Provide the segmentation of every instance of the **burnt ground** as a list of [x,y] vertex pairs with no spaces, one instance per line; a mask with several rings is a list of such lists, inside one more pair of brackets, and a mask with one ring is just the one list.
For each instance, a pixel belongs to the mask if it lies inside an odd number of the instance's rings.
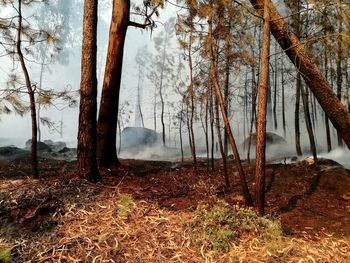
[[[117,262],[161,262],[166,260],[174,263],[173,256],[181,262],[202,262],[207,258],[201,251],[188,247],[177,230],[193,213],[199,203],[203,202],[210,203],[218,199],[225,199],[228,203],[244,205],[239,186],[238,175],[232,160],[228,161],[231,189],[227,191],[222,174],[222,165],[220,161],[215,161],[215,172],[208,169],[205,159],[200,159],[198,172],[193,171],[192,161],[178,162],[131,160],[121,160],[122,165],[117,168],[101,169],[102,181],[96,184],[78,178],[74,162],[41,159],[39,165],[41,169],[41,178],[37,180],[30,179],[29,159],[24,158],[11,161],[0,161],[0,245],[11,248],[13,262],[38,262],[53,262],[59,260],[63,262],[85,262],[92,261],[93,252],[88,252],[86,247],[74,245],[71,240],[78,239],[77,244],[101,248],[100,261],[95,258],[96,262],[102,262],[102,258],[115,258]],[[280,219],[285,235],[289,238],[312,243],[332,237],[333,242],[345,242],[347,248],[341,248],[338,257],[334,262],[348,262],[350,249],[350,172],[342,167],[334,166],[332,162],[322,161],[320,165],[309,165],[306,161],[293,164],[269,164],[266,168],[266,211],[271,217]],[[133,243],[140,242],[139,246],[152,247],[147,239],[143,240],[141,233],[147,236],[147,231],[155,235],[154,241],[157,247],[167,238],[164,233],[173,233],[170,244],[175,244],[190,249],[186,252],[167,247],[155,254],[140,248],[135,252],[127,252],[129,248],[108,252],[93,242],[90,231],[97,231],[102,214],[110,215],[109,223],[112,217],[115,199],[122,194],[130,194],[140,210],[130,224],[134,224],[137,238],[132,239],[131,229],[119,235],[115,240],[119,239]],[[322,258],[323,251],[313,248],[319,252],[313,255],[308,249],[306,254],[291,252],[290,257],[279,260],[275,258],[273,262],[284,262],[307,257],[309,252],[313,260],[318,255]],[[253,166],[244,161],[244,167],[251,192],[253,192],[254,181]],[[256,261],[253,257],[243,262],[258,262],[266,260],[259,251]],[[80,253],[79,248],[87,254],[79,260],[75,255]],[[105,225],[109,233],[116,225]],[[168,218],[160,223],[153,218]],[[66,246],[75,250],[67,253]],[[348,255],[342,258],[341,251]],[[214,262],[228,262],[224,259]],[[87,229],[81,229],[85,223]],[[99,228],[98,233],[104,232]]]

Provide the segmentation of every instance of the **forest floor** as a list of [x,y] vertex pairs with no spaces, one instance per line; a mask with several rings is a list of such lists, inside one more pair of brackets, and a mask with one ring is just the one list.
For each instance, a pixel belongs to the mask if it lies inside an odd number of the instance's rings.
[[[96,184],[78,178],[74,162],[41,159],[39,165],[41,169],[41,180],[30,179],[29,159],[21,159],[0,162],[0,262],[185,262],[350,262],[350,171],[324,160],[318,165],[311,165],[304,161],[293,164],[269,164],[266,168],[266,204],[267,220],[279,223],[284,233],[274,232],[266,236],[257,224],[254,229],[245,227],[226,232],[220,230],[232,219],[222,212],[227,210],[220,208],[210,215],[210,210],[222,200],[231,205],[244,205],[238,182],[238,175],[231,159],[229,172],[232,188],[227,192],[221,170],[221,161],[215,161],[215,171],[208,171],[205,160],[199,160],[199,168],[196,174],[191,161],[177,162],[130,160],[121,160],[122,167],[101,170],[102,181]],[[245,162],[244,166],[250,188],[254,185],[253,166]],[[244,212],[245,220],[258,220],[250,213]],[[204,231],[197,231],[202,223],[207,225]],[[220,234],[213,232],[219,227]],[[203,203],[208,205],[203,211]]]

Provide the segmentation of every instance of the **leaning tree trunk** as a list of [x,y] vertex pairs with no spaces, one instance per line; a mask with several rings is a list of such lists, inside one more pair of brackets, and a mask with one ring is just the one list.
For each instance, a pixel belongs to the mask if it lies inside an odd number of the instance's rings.
[[215,65],[216,65],[214,56],[212,38],[212,22],[210,17],[208,20],[209,28],[208,26],[210,43],[209,46],[210,51],[211,73],[214,85],[216,95],[220,107],[223,120],[228,137],[228,139],[232,149],[234,155],[240,178],[240,181],[242,189],[242,193],[246,203],[249,207],[253,205],[253,201],[250,194],[246,180],[245,174],[242,165],[236,143],[232,133],[228,118],[225,112],[225,107],[223,97],[221,93],[220,87],[218,82],[217,73],[215,69]]
[[[326,114],[342,137],[347,146],[350,148],[350,116],[346,111],[320,70],[314,61],[309,57],[305,47],[299,40],[288,28],[282,17],[278,12],[274,5],[269,0],[271,23],[271,31],[275,38],[287,55],[297,68],[302,75],[306,84],[313,93]],[[262,13],[264,0],[249,0],[258,12]]]
[[255,190],[255,209],[260,215],[264,215],[265,191],[265,161],[266,139],[266,115],[267,101],[269,81],[269,60],[270,38],[270,23],[269,4],[269,0],[265,0],[264,7],[263,20],[264,18],[263,27],[263,40],[261,53],[260,76],[258,94],[258,111],[257,122],[256,145],[256,151]]
[[18,22],[17,37],[16,50],[24,76],[26,88],[29,96],[30,104],[32,136],[31,143],[31,157],[32,175],[36,180],[39,176],[38,171],[37,148],[37,128],[36,113],[35,96],[30,79],[27,67],[26,66],[24,58],[22,51],[21,43],[22,43],[21,37],[22,33],[22,23],[23,19],[22,14],[22,0],[18,0]]
[[98,0],[85,0],[84,9],[83,32],[82,54],[81,67],[80,101],[79,122],[77,157],[79,173],[81,177],[87,178],[95,182],[100,179],[97,166],[96,151],[96,125],[97,103],[96,99],[97,95],[97,79],[96,74],[97,52],[97,10]]
[[97,127],[98,151],[98,156],[101,166],[107,166],[119,163],[117,158],[116,145],[116,134],[118,114],[120,85],[122,70],[124,45],[130,14],[130,0],[114,0],[109,36],[109,41],[104,79]]

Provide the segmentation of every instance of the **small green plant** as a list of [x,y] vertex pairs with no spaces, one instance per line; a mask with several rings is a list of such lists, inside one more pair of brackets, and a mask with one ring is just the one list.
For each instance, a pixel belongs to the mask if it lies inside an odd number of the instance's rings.
[[11,262],[12,258],[11,254],[11,250],[8,248],[4,247],[0,247],[0,262],[7,263],[7,262]]
[[263,217],[259,217],[252,209],[244,208],[237,206],[232,206],[223,201],[218,201],[211,207],[204,204],[199,205],[195,212],[192,220],[184,226],[190,233],[191,241],[195,244],[201,246],[205,246],[215,251],[229,251],[231,242],[237,242],[240,236],[245,233],[252,232],[260,234],[263,238],[272,239],[282,235],[282,229],[279,222],[268,219]]
[[118,215],[123,218],[128,218],[129,216],[132,212],[134,210],[135,204],[132,197],[130,195],[124,194],[120,196],[118,203]]

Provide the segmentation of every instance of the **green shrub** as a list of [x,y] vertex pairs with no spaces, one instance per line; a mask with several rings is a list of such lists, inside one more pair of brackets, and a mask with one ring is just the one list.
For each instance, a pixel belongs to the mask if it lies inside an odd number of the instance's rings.
[[11,262],[12,259],[11,254],[11,250],[9,248],[1,247],[0,248],[0,262],[5,262],[3,263]]
[[118,203],[118,215],[123,218],[128,218],[134,209],[135,205],[135,204],[132,197],[130,195],[124,194],[120,196]]
[[215,251],[229,251],[231,242],[237,242],[242,234],[252,232],[256,233],[264,238],[273,239],[282,235],[282,231],[280,223],[264,217],[259,217],[252,209],[244,208],[237,206],[232,206],[223,201],[217,201],[212,207],[202,204],[198,206],[191,221],[185,225],[186,229],[190,232],[190,238],[193,243],[200,246],[205,246]]

